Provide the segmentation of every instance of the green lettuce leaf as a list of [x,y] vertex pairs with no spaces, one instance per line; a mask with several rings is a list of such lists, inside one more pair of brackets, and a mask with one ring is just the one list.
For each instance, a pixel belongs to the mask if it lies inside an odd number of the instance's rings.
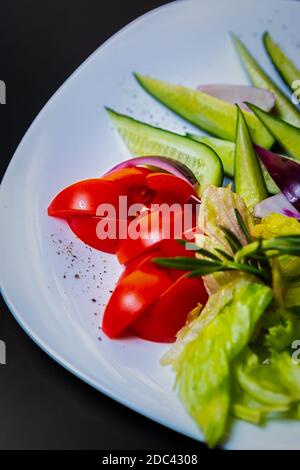
[[[220,256],[220,251],[215,250],[221,250],[228,255],[233,255],[232,249],[224,232],[221,227],[231,231],[238,240],[240,241],[241,245],[246,245],[248,242],[246,237],[238,222],[235,210],[238,210],[245,224],[247,230],[251,232],[254,226],[252,217],[242,197],[231,191],[230,187],[217,187],[209,184],[204,190],[202,194],[198,225],[201,229],[201,234],[197,235],[196,242],[200,247],[210,251]],[[215,292],[227,283],[235,279],[239,275],[235,272],[223,272],[221,273],[215,273],[204,277],[204,281],[207,289],[210,294]]]
[[232,401],[231,410],[235,417],[255,424],[261,424],[270,414],[279,413],[285,412],[289,410],[289,405],[267,405],[257,400],[250,395],[242,389],[237,385],[235,385],[235,390]]
[[189,343],[198,337],[201,332],[208,324],[211,321],[223,310],[225,306],[232,302],[236,291],[241,288],[250,284],[253,280],[251,276],[240,274],[231,282],[215,293],[210,296],[200,315],[197,315],[193,321],[187,323],[177,334],[177,340],[160,360],[161,365],[171,365],[175,371],[178,365],[178,360],[188,343]]
[[[282,319],[291,318],[291,314],[298,315],[300,314],[300,281],[299,272],[297,279],[292,279],[284,272],[281,260],[281,256],[280,258],[274,258],[272,261],[272,285],[275,301],[275,308],[280,315]],[[296,323],[298,318],[295,318]],[[299,316],[298,321],[300,321],[300,317]]]
[[292,401],[283,385],[278,380],[278,374],[276,368],[270,359],[261,364],[257,355],[253,353],[250,349],[246,348],[236,361],[234,367],[234,374],[238,384],[245,392],[256,400],[270,406],[289,406]]
[[[277,236],[294,235],[300,235],[300,223],[294,218],[288,217],[281,214],[276,214],[274,213],[262,219],[260,223],[252,227],[251,233],[254,238],[259,238],[270,239]],[[300,257],[285,255],[279,258],[280,267],[285,278],[289,279],[296,279],[300,277]]]
[[[300,338],[300,319],[294,318],[294,315],[300,315],[300,257],[286,255],[273,259],[272,266],[273,291],[276,304],[276,309],[277,321],[270,328],[265,338],[265,343],[269,349],[273,349],[277,351],[282,351],[291,345],[294,339]],[[296,219],[287,217],[280,214],[271,214],[262,219],[260,224],[255,225],[252,229],[252,236],[269,239],[275,236],[290,235],[300,235],[300,224]]]
[[268,332],[265,336],[265,344],[271,351],[274,350],[278,352],[281,352],[288,348],[291,348],[291,346],[295,340],[300,339],[300,320],[296,318],[285,318],[287,319],[282,319],[275,325],[269,328]]
[[[300,315],[300,277],[299,279],[292,281],[290,281],[286,288],[284,296],[284,306],[294,314],[299,315]],[[297,339],[299,338],[300,340],[300,334]],[[299,320],[300,322],[300,318],[299,316]]]
[[284,303],[284,298],[286,287],[286,282],[285,277],[282,270],[280,262],[276,257],[272,261],[272,286],[277,309],[284,314],[285,310]]
[[300,257],[297,257],[288,255],[284,255],[279,258],[281,269],[286,279],[291,281],[296,280],[300,278]]
[[238,384],[243,390],[246,393],[257,401],[265,405],[272,407],[290,407],[292,403],[300,400],[300,364],[295,363],[288,352],[274,353],[268,360],[261,363],[257,355],[252,352],[249,348],[246,348],[237,359],[234,364],[234,376]]
[[231,395],[231,363],[248,343],[254,331],[257,322],[269,304],[272,298],[272,290],[260,283],[246,283],[243,287],[231,285],[231,300],[220,303],[218,311],[210,312],[211,318],[191,341],[186,343],[176,362],[177,379],[176,383],[180,397],[187,409],[201,429],[209,446],[214,446],[223,438],[226,428],[229,414]]
[[290,396],[293,401],[300,401],[300,362],[293,360],[292,356],[286,351],[283,352],[278,354],[274,354],[273,362],[278,372],[278,377],[282,384],[283,383]]

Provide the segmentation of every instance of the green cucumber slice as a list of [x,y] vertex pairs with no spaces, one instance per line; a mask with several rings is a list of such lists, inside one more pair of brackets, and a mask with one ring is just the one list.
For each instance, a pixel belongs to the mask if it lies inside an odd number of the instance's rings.
[[259,162],[253,147],[248,127],[242,112],[238,106],[237,109],[237,125],[236,136],[234,176],[235,186],[236,193],[242,196],[248,208],[252,211],[259,202],[267,198],[268,194]]
[[218,155],[222,162],[225,174],[229,176],[233,177],[234,173],[234,158],[235,146],[234,142],[229,141],[213,137],[203,135],[199,135],[190,133],[187,133],[186,136],[198,142],[204,143],[212,148]]
[[[225,174],[228,176],[233,177],[234,175],[234,165],[235,143],[212,137],[208,136],[204,136],[193,134],[186,133],[186,135],[194,140],[201,142],[211,147],[218,155],[222,162]],[[260,163],[267,189],[270,194],[276,194],[280,192],[278,187],[266,169],[260,161]]]
[[267,30],[263,35],[263,42],[265,49],[271,60],[276,69],[283,79],[287,85],[292,88],[293,81],[300,80],[300,70],[296,66],[286,55],[280,47],[272,38]]
[[252,104],[247,103],[247,105],[255,114],[272,134],[278,142],[288,153],[292,157],[300,161],[300,128],[292,125],[264,111],[258,107]]
[[116,112],[110,108],[106,108],[109,116],[118,130],[132,155],[145,156],[153,155],[170,157],[175,159],[186,165],[195,175],[200,184],[200,190],[207,184],[221,185],[223,180],[223,169],[221,161],[215,151],[210,147],[206,145],[192,140],[185,136],[182,136],[166,130],[161,129],[134,119],[128,116]]
[[[235,141],[236,117],[236,110],[234,105],[199,91],[186,87],[172,84],[146,76],[135,74],[135,78],[145,90],[162,103],[181,116],[197,126],[218,137],[231,141]],[[270,148],[274,142],[273,138],[267,130],[257,119],[253,114],[244,111],[254,142],[266,148]]]
[[290,100],[272,80],[261,67],[243,43],[236,35],[232,34],[235,47],[252,84],[260,88],[263,88],[268,90],[274,94],[276,99],[275,110],[276,114],[282,119],[296,126],[300,126],[300,114],[297,109]]

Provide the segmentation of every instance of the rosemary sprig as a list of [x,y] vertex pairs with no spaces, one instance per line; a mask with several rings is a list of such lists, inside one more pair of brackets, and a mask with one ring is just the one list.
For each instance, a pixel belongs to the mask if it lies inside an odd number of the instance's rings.
[[[192,277],[197,276],[202,276],[218,272],[233,271],[237,271],[250,273],[258,277],[269,285],[272,285],[272,259],[284,255],[300,256],[300,235],[279,236],[266,240],[261,239],[253,241],[245,223],[239,211],[235,208],[235,214],[239,225],[248,243],[244,246],[235,234],[229,229],[223,226],[220,227],[234,255],[233,257],[221,249],[216,248],[213,254],[211,251],[195,246],[195,253],[201,254],[202,258],[177,257],[173,258],[154,258],[153,261],[160,265],[171,268],[189,271],[188,276]],[[187,242],[181,241],[185,245]]]
[[267,274],[265,270],[256,268],[248,264],[244,263],[238,263],[234,261],[222,260],[214,261],[203,259],[192,258],[184,257],[177,257],[171,258],[153,258],[152,260],[156,263],[165,267],[189,271],[189,276],[193,277],[196,276],[202,276],[216,272],[223,271],[241,271],[253,274],[261,278],[265,281],[267,280]]
[[220,259],[218,262],[204,259],[191,258],[187,257],[170,257],[166,258],[155,258],[151,259],[156,263],[165,267],[183,270],[191,271],[195,269],[205,268],[207,267],[214,268],[218,268],[222,265]]
[[[194,243],[184,240],[180,239],[182,240],[177,240],[180,244],[186,247],[188,247],[188,249],[204,256],[205,257],[215,260],[219,260],[220,258],[214,254],[203,248],[201,248],[197,245]],[[232,256],[231,259],[233,259]]]
[[216,261],[220,261],[220,257],[219,257],[205,249],[201,248],[197,250],[197,253],[203,255],[203,256],[211,259]]
[[223,250],[219,248],[215,248],[215,252],[216,251],[220,254],[226,259],[229,261],[233,261],[234,259],[233,257]]
[[233,253],[235,253],[242,247],[242,243],[241,242],[235,234],[229,229],[228,228],[221,225],[219,227],[223,232],[226,240],[231,248]]
[[234,258],[235,262],[246,261],[244,260],[251,259],[257,259],[258,257],[263,260],[280,256],[285,255],[300,256],[300,235],[293,235],[289,236],[278,236],[271,239],[265,240],[260,239],[249,244],[245,246],[235,254]]
[[243,232],[248,243],[250,243],[252,242],[252,238],[243,219],[243,218],[238,210],[238,209],[235,208],[234,210],[237,221],[242,231]]

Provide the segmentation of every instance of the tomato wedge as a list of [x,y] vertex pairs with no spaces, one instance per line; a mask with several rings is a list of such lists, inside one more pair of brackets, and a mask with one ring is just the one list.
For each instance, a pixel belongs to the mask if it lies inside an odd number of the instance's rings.
[[143,203],[143,198],[149,203],[149,196],[154,197],[155,191],[147,188],[146,177],[151,171],[147,169],[134,167],[121,170],[108,174],[102,178],[97,178],[89,179],[77,182],[65,188],[59,193],[55,197],[48,208],[48,214],[51,216],[67,218],[73,215],[87,215],[96,216],[99,204],[109,204],[113,205],[118,217],[119,195],[129,196],[128,205],[132,204],[136,202]]
[[153,171],[147,168],[139,167],[130,167],[126,168],[113,171],[105,175],[103,178],[108,181],[112,181],[117,183],[121,185],[122,191],[122,195],[129,197],[127,202],[128,206],[136,203],[141,204],[148,206],[152,203],[153,198],[155,197],[156,191],[148,187],[146,177]]
[[150,169],[142,167],[129,167],[125,168],[111,171],[105,174],[102,178],[109,181],[114,181],[121,182],[123,186],[130,186],[146,184],[146,176],[153,172]]
[[170,205],[177,203],[177,204],[184,205],[188,199],[192,196],[198,196],[195,190],[191,184],[179,177],[171,174],[158,172],[153,173],[148,174],[146,178],[146,183],[151,189],[156,191],[156,195],[153,199],[152,204],[157,204],[166,203]]
[[153,263],[152,258],[166,256],[167,252],[170,256],[183,255],[194,255],[174,240],[159,243],[158,247],[140,255],[131,260],[124,270],[105,310],[102,327],[104,332],[111,338],[115,338],[130,327],[133,332],[144,339],[159,342],[173,342],[176,334],[184,324],[188,313],[199,303],[204,304],[207,300],[207,294],[201,278],[186,278],[186,272],[159,267]]
[[[120,264],[125,264],[127,263],[136,256],[148,250],[156,247],[162,240],[169,241],[176,239],[180,239],[184,237],[184,227],[185,223],[184,219],[184,215],[180,208],[177,211],[166,214],[163,212],[158,211],[149,213],[140,217],[129,224],[128,229],[129,230],[127,238],[120,240],[116,254]],[[133,238],[131,228],[139,234],[138,238]],[[190,224],[193,225],[194,221],[191,216]]]
[[111,338],[117,337],[153,302],[170,286],[172,282],[169,276],[163,269],[156,266],[149,260],[147,259],[127,276],[123,277],[117,285],[106,307],[103,318],[102,327],[105,334]]
[[130,324],[130,329],[138,336],[149,341],[160,342],[171,342],[175,341],[177,332],[184,326],[188,314],[198,303],[205,304],[207,300],[208,296],[201,278],[189,278],[182,276],[173,284],[144,312]]
[[[119,227],[121,223],[127,226],[128,222],[124,220],[95,217],[87,216],[86,217],[80,216],[74,216],[67,219],[69,226],[75,235],[87,245],[98,250],[109,253],[116,253],[119,241],[118,239]],[[109,232],[106,239],[104,235],[100,237],[98,236],[99,232],[104,233]]]
[[96,216],[98,206],[101,204],[111,204],[117,208],[118,206],[118,196],[121,191],[121,187],[118,183],[111,181],[107,181],[100,178],[95,178],[81,181],[73,184],[62,190],[52,201],[48,208],[48,215],[63,218],[68,218],[74,215],[86,215]]
[[[166,235],[163,232],[164,227],[162,223],[162,215],[158,212],[151,212],[140,217],[133,222],[134,224],[129,224],[129,229],[130,231],[125,239],[121,240],[116,254],[120,264],[127,264],[131,259],[152,248]],[[136,231],[138,238],[133,238],[133,228]]]
[[[122,272],[119,278],[118,282],[119,282],[133,272],[142,264],[147,261],[151,262],[152,258],[164,256],[162,252],[158,249],[152,249],[136,257],[130,261]],[[171,270],[167,269],[164,270],[169,274]]]
[[101,204],[110,204],[114,206],[117,212],[119,200],[119,196],[123,195],[128,197],[128,206],[135,203],[139,203],[148,206],[154,203],[165,203],[169,204],[178,203],[183,204],[191,194],[196,194],[192,186],[180,178],[170,174],[164,173],[154,173],[149,169],[138,167],[129,167],[106,174],[104,177],[84,180],[73,184],[65,188],[59,193],[55,197],[48,208],[48,214],[52,216],[65,218],[75,215],[89,215],[96,216],[97,207]]

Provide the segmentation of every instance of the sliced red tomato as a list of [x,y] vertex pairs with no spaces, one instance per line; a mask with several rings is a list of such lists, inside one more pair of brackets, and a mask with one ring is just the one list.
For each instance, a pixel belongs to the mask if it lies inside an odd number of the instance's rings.
[[104,204],[112,204],[118,212],[119,195],[128,196],[128,206],[136,203],[143,204],[148,207],[153,203],[163,203],[171,204],[176,203],[183,204],[191,193],[196,194],[191,185],[180,178],[170,174],[164,173],[154,173],[149,169],[137,167],[130,167],[109,173],[102,178],[97,178],[80,181],[69,186],[62,190],[53,200],[48,208],[48,215],[65,218],[74,215],[88,215],[97,216],[96,212],[99,205]]
[[[77,216],[73,216],[67,220],[70,227],[74,234],[86,244],[98,250],[109,253],[115,253],[119,242],[118,237],[120,223],[127,225],[127,221],[115,219],[111,219],[86,216],[87,217]],[[108,233],[107,237],[104,235],[100,237],[98,236],[99,232],[104,233]]]
[[[113,240],[106,239],[105,241],[98,239],[96,232],[97,220],[95,214],[100,203],[106,206],[108,199],[113,208],[118,206],[118,195],[122,192],[126,192],[123,186],[115,181],[111,181],[99,179],[93,179],[80,182],[65,188],[54,200],[49,207],[48,211],[50,215],[62,217],[68,219],[70,227],[80,239],[90,246],[96,249],[114,253],[118,244]],[[126,263],[133,257],[152,247],[162,239],[171,239],[175,236],[180,238],[178,233],[174,234],[176,222],[182,220],[182,215],[181,210],[177,208],[177,212],[170,214],[170,225],[165,223],[163,213],[158,212],[148,213],[132,223],[137,223],[142,236],[137,239],[132,239],[131,234],[125,235],[125,239],[121,239],[119,246],[118,257],[121,263]],[[148,170],[132,168],[132,171],[122,176],[129,181],[133,181],[137,182],[137,178],[144,178],[150,174]],[[147,197],[143,192],[139,193],[140,186],[135,186],[135,196],[137,201],[148,203]],[[111,220],[115,217],[118,225],[119,212],[115,211],[111,214],[109,208],[108,216],[103,212],[104,219]],[[92,217],[91,221],[87,221],[87,216]],[[78,220],[78,217],[83,217],[82,221]],[[128,217],[123,213],[124,220]],[[131,198],[133,202],[133,193]],[[121,177],[120,173],[117,177]]]
[[[121,264],[125,264],[136,256],[137,256],[154,247],[164,236],[164,226],[162,223],[162,215],[158,212],[151,212],[129,223],[128,230],[128,236],[124,239],[120,240],[117,256],[118,260]],[[136,235],[133,235],[135,231]]]
[[189,197],[193,195],[197,197],[197,193],[191,184],[179,177],[168,173],[154,172],[148,174],[146,178],[146,183],[151,189],[156,191],[156,195],[153,199],[152,204],[157,204],[166,203],[171,205],[176,203],[181,205],[185,204]]
[[109,181],[114,181],[121,182],[125,186],[130,186],[146,184],[146,177],[153,171],[143,167],[134,167],[129,167],[121,169],[111,171],[105,174],[102,178]]
[[[170,240],[166,241],[163,240],[153,248],[150,249],[137,256],[128,262],[119,279],[119,281],[127,276],[132,272],[136,270],[139,266],[147,260],[152,262],[156,265],[152,260],[155,258],[167,257],[182,256],[194,256],[191,251],[187,251],[184,247],[174,240]],[[174,282],[180,277],[184,274],[186,274],[186,271],[172,269],[166,268],[162,268],[170,277],[173,282]]]
[[[187,278],[185,272],[159,267],[153,263],[152,259],[158,257],[165,256],[163,242],[158,247],[132,259],[124,270],[106,308],[102,326],[105,333],[113,339],[132,326],[132,331],[142,338],[159,342],[173,342],[177,332],[185,323],[187,315],[199,302],[204,304],[208,298],[201,278]],[[187,254],[186,249],[173,239],[170,247],[170,241],[166,242],[167,247],[166,252],[172,256]],[[158,326],[161,320],[161,328]]]
[[130,202],[143,202],[147,205],[155,203],[156,204],[166,203],[171,204],[177,203],[183,205],[190,196],[198,196],[191,184],[181,178],[174,175],[163,172],[154,172],[150,169],[139,167],[129,167],[114,171],[104,176],[105,179],[121,183],[124,188],[127,188],[128,195]]
[[65,188],[55,197],[48,208],[48,215],[65,218],[74,215],[89,215],[96,216],[98,207],[102,204],[111,204],[115,209],[118,218],[119,196],[128,196],[128,205],[135,203],[143,203],[144,199],[149,204],[149,197],[151,201],[155,194],[155,191],[148,188],[146,181],[146,176],[150,173],[149,169],[132,167],[111,173],[102,178],[97,178],[80,181]]
[[102,204],[110,204],[117,209],[118,205],[118,197],[121,192],[121,187],[117,182],[109,181],[100,178],[81,181],[73,184],[62,190],[52,201],[48,208],[48,214],[51,216],[66,218],[75,215],[88,215],[95,216],[97,212],[97,208]]
[[[149,213],[129,223],[128,230],[130,230],[126,239],[121,239],[118,246],[117,257],[120,264],[125,264],[136,256],[144,252],[157,246],[162,240],[166,241],[165,247],[168,246],[167,242],[175,239],[179,239],[183,238],[184,220],[184,216],[182,211],[179,208],[175,213],[171,211],[169,215],[159,211]],[[132,235],[131,228],[140,234],[137,238],[133,238]],[[191,219],[191,224],[193,224],[195,220]]]
[[170,286],[172,282],[170,278],[164,270],[156,266],[150,260],[146,260],[141,264],[132,272],[127,276],[123,277],[117,285],[105,309],[102,326],[104,333],[111,338],[117,337],[153,302]]
[[[121,274],[119,278],[119,282],[133,272],[142,264],[147,261],[151,262],[152,258],[164,256],[162,252],[158,249],[150,249],[150,250],[141,254],[137,256],[128,263],[125,268]],[[170,270],[165,270],[167,271],[169,275]]]
[[203,282],[201,278],[189,278],[182,276],[173,284],[146,310],[133,321],[130,325],[130,329],[138,336],[149,341],[160,342],[173,342],[176,338],[177,332],[184,326],[188,314],[198,303],[205,304],[208,297]]

